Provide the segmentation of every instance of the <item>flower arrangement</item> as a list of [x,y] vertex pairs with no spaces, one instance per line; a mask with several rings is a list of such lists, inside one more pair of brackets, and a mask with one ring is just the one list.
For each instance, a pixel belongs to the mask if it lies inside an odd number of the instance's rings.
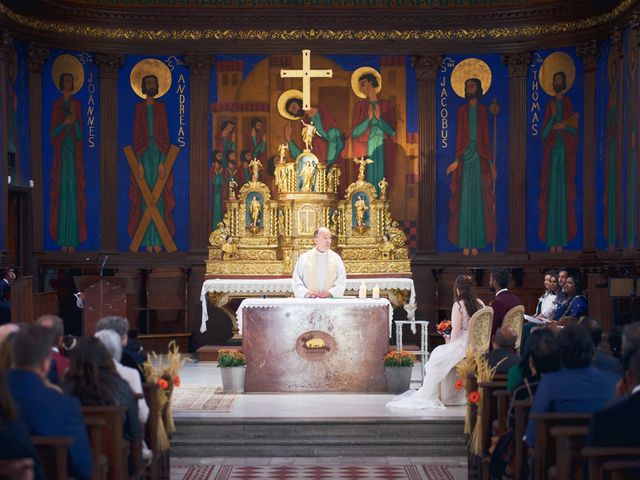
[[175,339],[169,343],[167,356],[159,356],[153,351],[147,360],[143,365],[144,374],[147,382],[157,384],[158,388],[157,393],[160,407],[158,413],[158,444],[161,451],[169,450],[169,441],[168,436],[175,432],[175,426],[172,413],[171,404],[171,399],[174,387],[179,387],[181,383],[179,375],[180,370],[185,360],[181,356]]
[[452,325],[450,320],[445,320],[440,322],[437,326],[437,332],[443,336],[447,336],[451,335]]
[[241,351],[228,349],[222,349],[218,351],[218,368],[224,368],[245,366],[247,363],[245,354]]
[[393,367],[412,367],[416,360],[416,356],[409,352],[402,350],[388,352],[384,357],[384,366]]

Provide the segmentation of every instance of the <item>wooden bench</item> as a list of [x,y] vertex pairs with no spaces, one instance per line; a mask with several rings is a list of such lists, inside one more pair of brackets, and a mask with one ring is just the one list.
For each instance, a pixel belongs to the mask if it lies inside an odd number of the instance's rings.
[[515,452],[514,457],[515,467],[514,478],[517,480],[521,480],[524,476],[524,469],[527,458],[526,452],[527,448],[523,438],[525,434],[530,410],[532,405],[532,400],[528,399],[524,400],[514,400],[511,405],[514,413],[514,438]]
[[110,480],[122,480],[128,478],[128,454],[130,449],[129,442],[126,442],[123,436],[124,416],[128,407],[109,405],[102,405],[100,406],[82,406],[82,412],[88,425],[94,424],[96,420],[104,422],[104,426],[101,431],[100,452],[98,458],[102,455],[106,456],[108,463],[108,471],[107,478]]
[[584,447],[588,430],[588,425],[583,425],[579,426],[560,426],[551,428],[550,433],[554,440],[556,447],[556,462],[555,466],[556,472],[556,478],[575,478],[584,476],[578,474],[582,473],[583,467],[580,455],[580,450]]
[[[612,464],[618,462],[627,462],[636,463],[635,468],[640,470],[640,448],[608,447],[586,447],[581,450],[582,456],[588,460],[588,478],[591,480],[603,480],[605,477],[605,471],[604,466],[608,463]],[[626,465],[625,467],[633,468],[635,465]],[[615,469],[610,469],[611,474]]]
[[575,412],[546,412],[544,413],[535,413],[531,414],[531,419],[534,423],[535,429],[534,468],[534,480],[544,480],[547,478],[549,467],[556,462],[555,440],[550,433],[552,428],[562,426],[587,426],[593,413]]
[[43,469],[44,474],[46,479],[64,479],[68,478],[68,464],[67,466],[68,450],[73,442],[72,437],[55,437],[31,436],[31,440],[39,456]]

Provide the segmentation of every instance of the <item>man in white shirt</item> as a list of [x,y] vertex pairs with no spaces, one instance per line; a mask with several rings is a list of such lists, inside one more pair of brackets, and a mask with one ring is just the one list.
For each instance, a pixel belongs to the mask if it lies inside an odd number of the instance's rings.
[[331,250],[332,233],[326,227],[320,227],[314,233],[315,248],[301,254],[297,261],[293,275],[293,289],[295,298],[318,298],[339,297],[343,295],[346,287],[346,271],[340,256]]

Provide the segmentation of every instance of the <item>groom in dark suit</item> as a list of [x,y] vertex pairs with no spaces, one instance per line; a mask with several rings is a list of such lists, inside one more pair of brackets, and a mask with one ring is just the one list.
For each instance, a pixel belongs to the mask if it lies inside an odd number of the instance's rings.
[[609,407],[594,413],[590,423],[587,439],[587,446],[604,447],[640,447],[640,404],[640,348],[636,350],[627,362],[624,378],[624,384],[628,397]]
[[496,292],[495,298],[490,305],[494,311],[492,329],[492,337],[497,329],[501,327],[504,316],[510,309],[523,304],[516,295],[508,291],[509,272],[503,268],[497,268],[491,271],[490,282],[491,290]]

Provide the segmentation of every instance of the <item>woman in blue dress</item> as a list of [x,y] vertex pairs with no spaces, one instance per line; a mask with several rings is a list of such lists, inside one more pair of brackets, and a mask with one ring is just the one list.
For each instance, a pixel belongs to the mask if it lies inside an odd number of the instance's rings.
[[571,317],[580,318],[588,315],[588,300],[582,293],[582,286],[579,277],[575,275],[569,275],[563,287],[564,294],[561,298],[561,301],[557,303],[553,315],[553,320],[559,320],[563,317]]

